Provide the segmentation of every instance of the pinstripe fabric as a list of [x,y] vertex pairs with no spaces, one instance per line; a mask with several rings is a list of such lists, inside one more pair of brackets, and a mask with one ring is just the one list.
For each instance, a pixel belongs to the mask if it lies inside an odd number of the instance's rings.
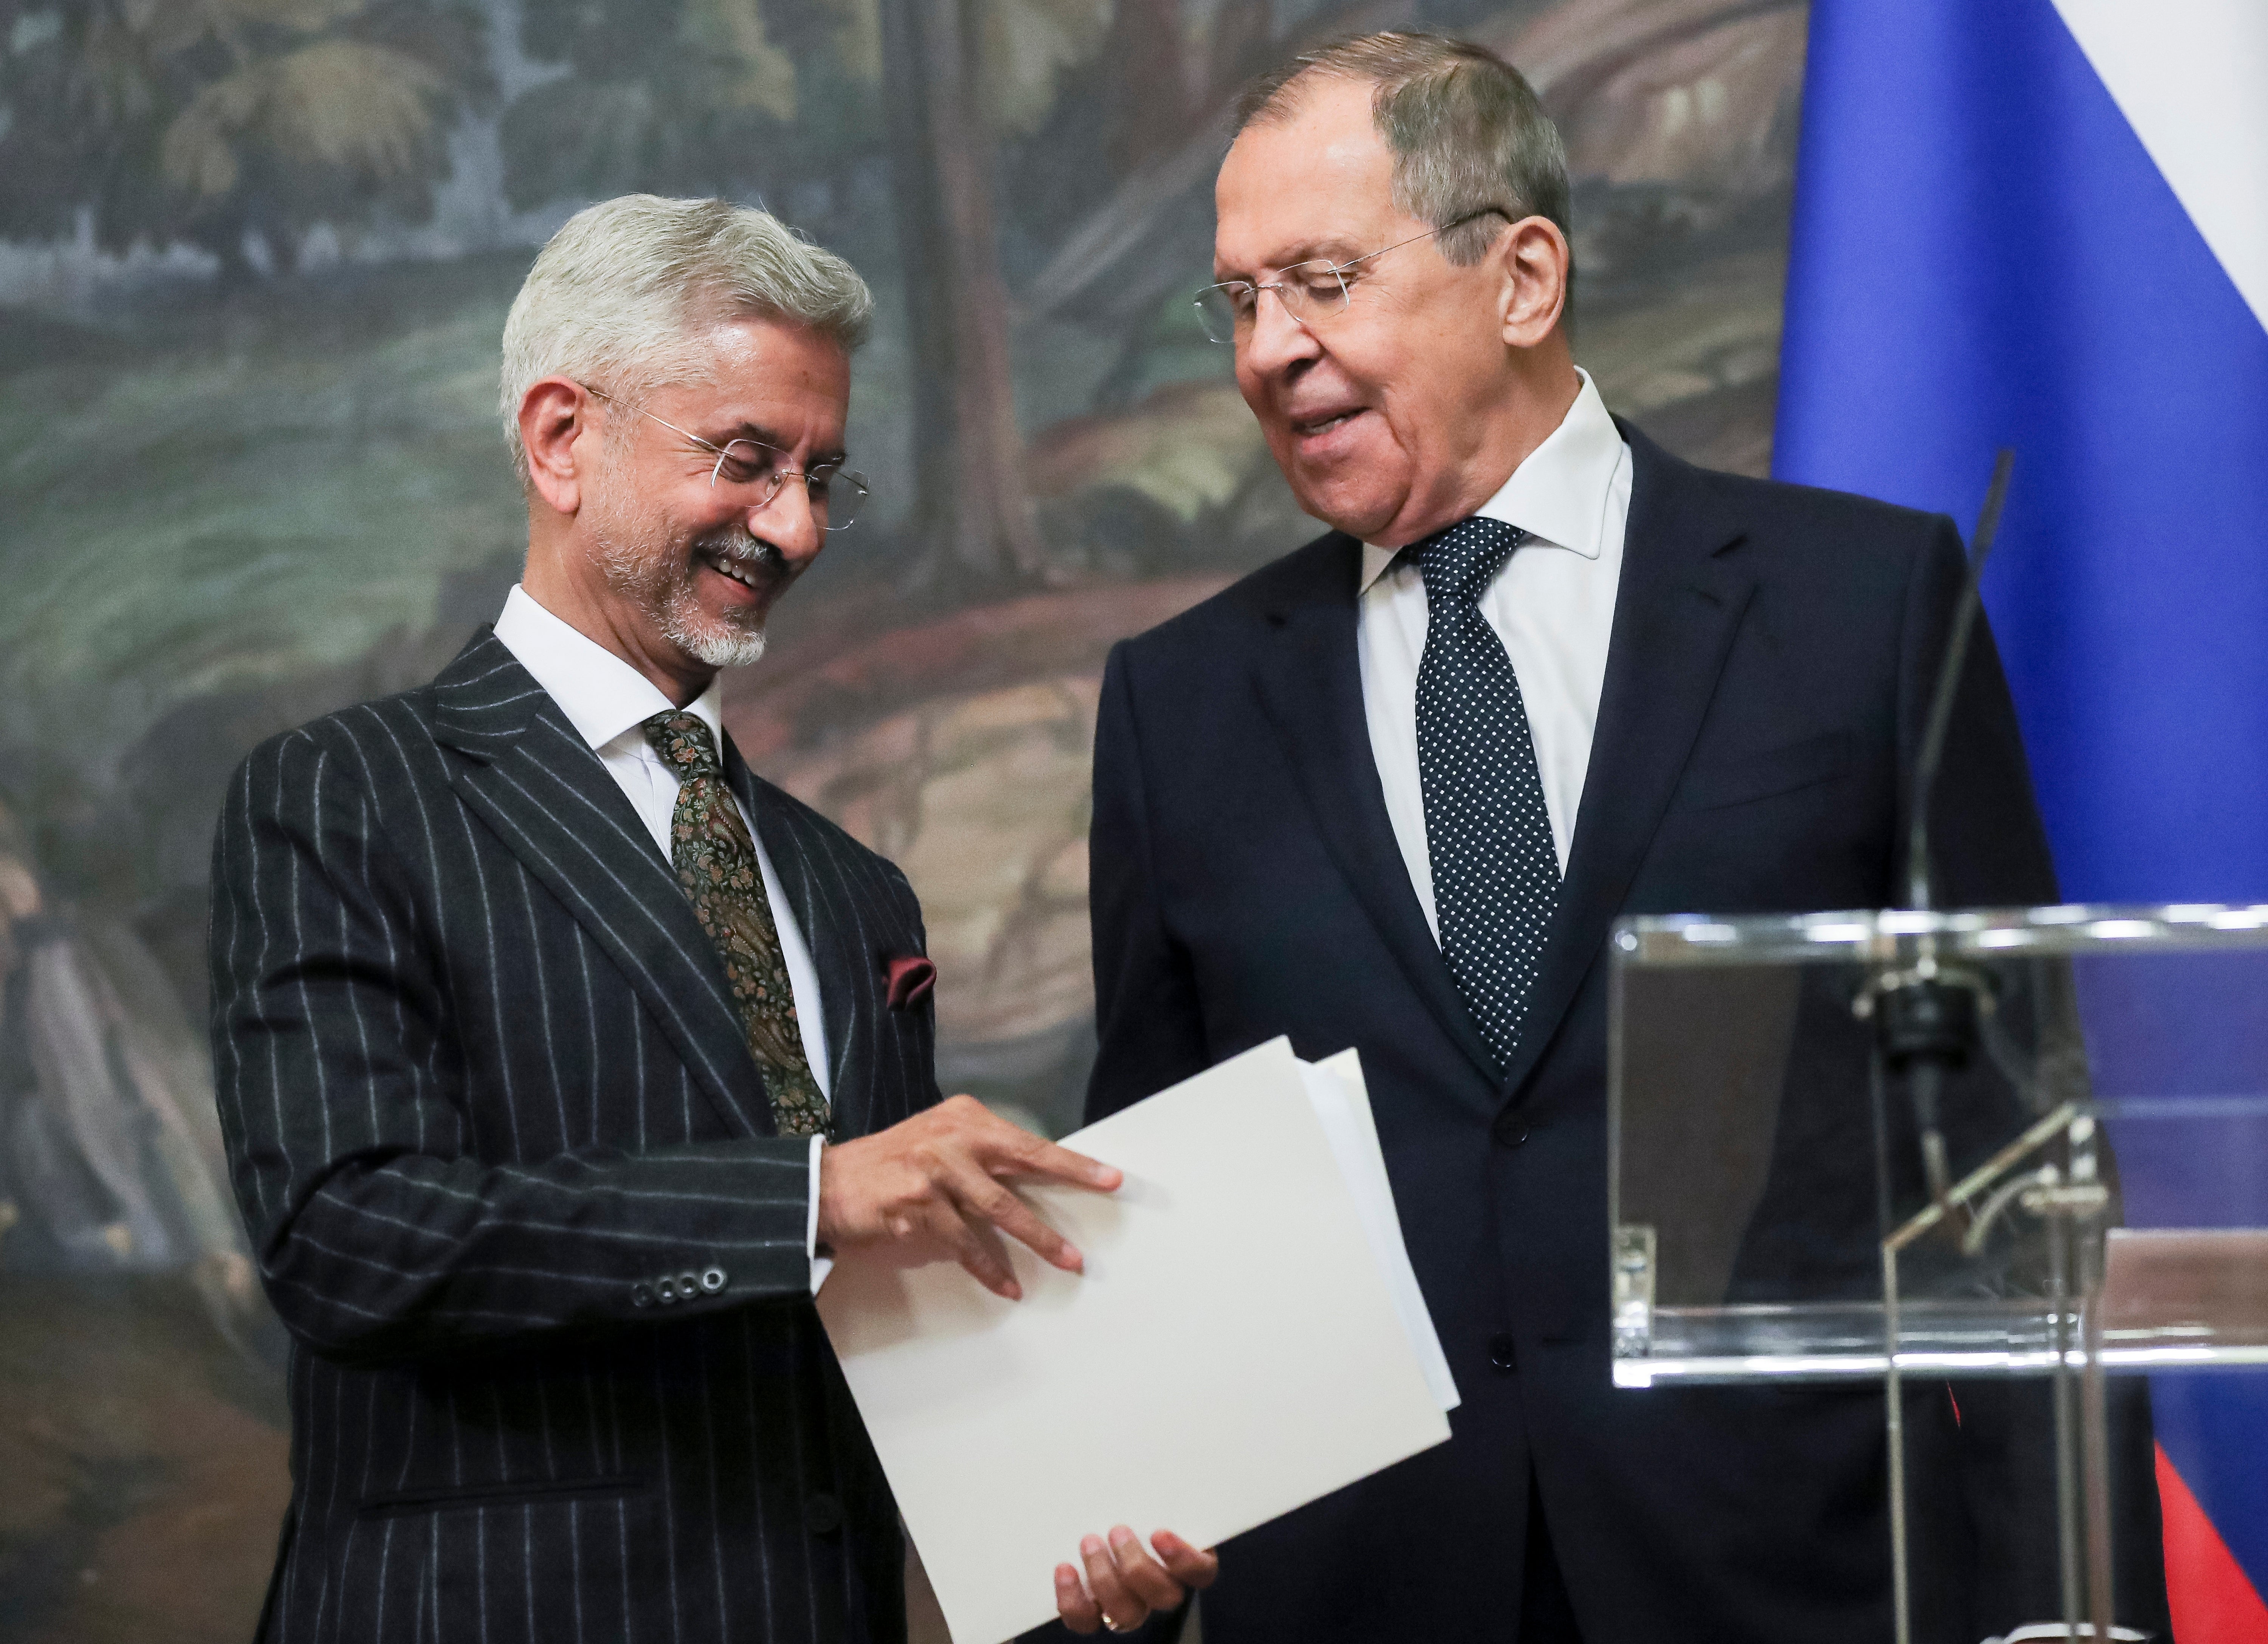
[[[216,842],[212,943],[217,1083],[236,1191],[272,1302],[292,1332],[293,1497],[261,1636],[269,1640],[898,1640],[903,1632],[895,1511],[806,1295],[807,1142],[777,1135],[711,944],[619,786],[508,650],[484,633],[430,686],[323,718],[256,749],[235,778]],[[774,863],[821,972],[838,1136],[883,1128],[935,1100],[932,1015],[886,1008],[881,960],[923,949],[919,908],[898,870],[750,772],[727,745],[727,777]],[[716,1271],[721,1288],[670,1304],[655,1298],[659,1278]]]

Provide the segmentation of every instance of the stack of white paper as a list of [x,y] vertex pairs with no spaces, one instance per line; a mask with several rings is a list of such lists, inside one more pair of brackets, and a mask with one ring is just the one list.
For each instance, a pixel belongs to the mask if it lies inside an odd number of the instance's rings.
[[1457,1395],[1404,1249],[1359,1066],[1353,1052],[1307,1065],[1278,1039],[1065,1139],[1064,1145],[1123,1169],[1126,1184],[1114,1195],[1051,1187],[1026,1190],[1033,1203],[1085,1253],[1085,1275],[1064,1274],[1011,1244],[1022,1302],[997,1299],[953,1265],[902,1272],[846,1263],[828,1278],[817,1304],[956,1641],[990,1644],[1053,1617],[1053,1567],[1078,1559],[1079,1538],[1124,1522],[1144,1535],[1167,1527],[1199,1545],[1213,1545],[1445,1440]]

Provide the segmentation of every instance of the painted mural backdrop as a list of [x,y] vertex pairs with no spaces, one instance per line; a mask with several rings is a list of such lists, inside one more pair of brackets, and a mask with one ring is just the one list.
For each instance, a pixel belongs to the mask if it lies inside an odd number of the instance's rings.
[[321,711],[428,679],[502,602],[525,539],[494,413],[497,334],[533,249],[579,204],[634,188],[758,201],[858,264],[880,300],[876,339],[858,360],[851,437],[877,501],[783,606],[770,657],[729,684],[729,725],[758,767],[904,864],[923,899],[939,963],[943,1079],[1056,1132],[1071,1125],[1093,1039],[1084,897],[1088,742],[1106,649],[1309,537],[1187,299],[1209,271],[1210,186],[1233,87],[1300,43],[1358,27],[1431,26],[1488,41],[1525,68],[1564,127],[1576,177],[1577,349],[1614,407],[1697,460],[1759,473],[1767,468],[1804,10],[1785,0],[0,0],[0,1637],[32,1640],[238,1640],[255,1616],[284,1494],[279,1331],[261,1303],[223,1178],[202,1039],[207,849],[225,776],[255,741]]

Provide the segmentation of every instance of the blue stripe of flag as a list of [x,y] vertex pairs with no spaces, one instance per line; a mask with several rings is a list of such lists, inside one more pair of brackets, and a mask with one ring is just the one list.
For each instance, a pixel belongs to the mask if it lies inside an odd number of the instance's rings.
[[[2016,449],[2014,484],[1986,596],[2021,711],[2066,895],[2073,899],[2268,901],[2268,335],[2198,232],[2050,0],[1814,0],[1783,354],[1775,466],[1778,475],[1975,518],[1998,446]],[[2268,1090],[2268,1005],[2255,988],[2203,1001],[2171,969],[2139,976],[2091,1001],[2095,1047],[2116,1082],[2139,1091]],[[2161,1441],[2257,1588],[2268,1581],[2268,1376],[2158,1377]],[[2205,1203],[2179,1160],[2125,1159],[2130,1205],[2154,1220],[2268,1225],[2268,1166],[2223,1159]],[[2201,1034],[2162,1031],[2182,1013],[2206,1024]],[[2268,94],[2244,114],[2268,121]]]

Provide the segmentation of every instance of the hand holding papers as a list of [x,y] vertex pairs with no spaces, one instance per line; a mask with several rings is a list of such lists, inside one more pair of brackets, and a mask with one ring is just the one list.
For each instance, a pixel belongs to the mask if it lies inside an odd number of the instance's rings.
[[1052,1571],[1090,1534],[1118,1523],[1171,1527],[1193,1545],[1211,1545],[1445,1440],[1455,1392],[1403,1248],[1366,1096],[1351,1055],[1310,1068],[1278,1039],[1065,1139],[1065,1146],[1124,1171],[1124,1185],[1109,1196],[1042,1184],[1026,1192],[1039,1214],[1086,1253],[1083,1276],[1051,1269],[1019,1246],[1007,1251],[1025,1300],[1001,1300],[945,1266],[907,1271],[846,1262],[821,1291],[818,1308],[959,1644],[991,1644],[1053,1615]]
[[1119,1171],[1055,1145],[991,1114],[970,1097],[958,1096],[889,1128],[828,1148],[821,1155],[817,1241],[836,1255],[862,1254],[900,1267],[954,1259],[986,1288],[1012,1302],[1021,1295],[998,1235],[1005,1232],[1064,1272],[1079,1272],[1082,1254],[1004,1185],[1004,1181],[1055,1181],[1093,1191],[1110,1191],[1119,1185]]
[[1079,1564],[1058,1563],[1053,1574],[1057,1612],[1069,1632],[1084,1635],[1102,1628],[1124,1633],[1140,1626],[1154,1612],[1178,1609],[1190,1592],[1209,1588],[1220,1567],[1218,1552],[1195,1548],[1167,1530],[1154,1531],[1146,1545],[1129,1526],[1119,1525],[1106,1537],[1092,1535],[1081,1538]]

